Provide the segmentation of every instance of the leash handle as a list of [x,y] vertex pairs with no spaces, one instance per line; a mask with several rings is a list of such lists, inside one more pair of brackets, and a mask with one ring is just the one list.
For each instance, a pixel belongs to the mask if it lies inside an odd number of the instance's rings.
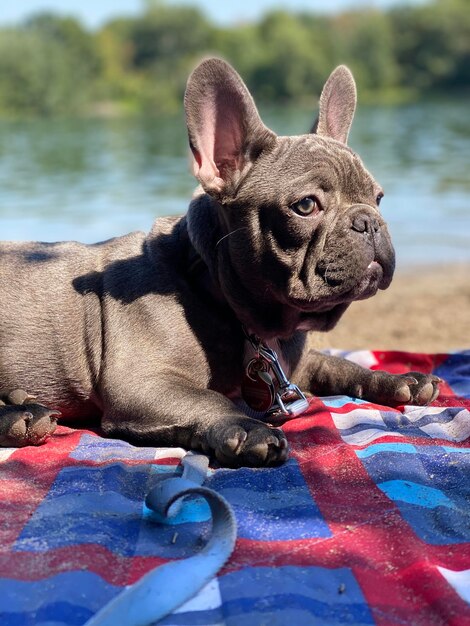
[[183,458],[183,475],[159,481],[150,491],[146,498],[146,503],[149,508],[166,517],[175,515],[179,509],[175,509],[175,504],[181,505],[182,499],[193,494],[205,498],[209,505],[212,516],[212,533],[208,542],[200,552],[189,558],[170,562],[149,572],[133,585],[126,588],[92,617],[84,626],[148,626],[162,619],[190,599],[212,579],[226,562],[234,549],[236,538],[236,521],[232,509],[226,500],[216,492],[201,485],[207,474],[208,460],[204,455],[189,453]]

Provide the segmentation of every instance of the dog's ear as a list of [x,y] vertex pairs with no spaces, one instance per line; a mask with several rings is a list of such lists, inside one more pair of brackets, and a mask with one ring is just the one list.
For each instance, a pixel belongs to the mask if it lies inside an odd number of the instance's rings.
[[346,144],[354,115],[357,100],[356,85],[352,74],[346,66],[341,65],[333,71],[325,84],[320,97],[319,114],[317,119],[312,127],[311,132],[322,136],[326,136],[337,140]]
[[207,193],[218,195],[227,193],[230,187],[247,171],[254,160],[265,149],[273,145],[276,137],[262,122],[250,93],[240,77],[230,65],[220,59],[212,58],[202,62],[189,77],[184,99],[190,146],[194,157],[194,173]]

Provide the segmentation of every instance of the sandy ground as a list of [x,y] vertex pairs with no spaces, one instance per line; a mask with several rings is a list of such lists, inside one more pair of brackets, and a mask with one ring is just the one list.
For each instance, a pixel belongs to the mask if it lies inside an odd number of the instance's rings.
[[365,301],[353,303],[333,331],[327,334],[316,334],[310,338],[312,345],[318,348],[371,349],[380,349],[414,351],[433,353],[462,349],[470,349],[470,265],[454,265],[450,266],[418,268],[411,273],[396,275],[389,289]]

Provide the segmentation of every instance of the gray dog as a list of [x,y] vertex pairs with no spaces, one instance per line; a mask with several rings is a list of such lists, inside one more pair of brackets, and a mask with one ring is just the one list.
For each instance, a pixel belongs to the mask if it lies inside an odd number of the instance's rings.
[[100,417],[103,433],[144,445],[178,446],[203,450],[228,466],[277,464],[287,459],[288,449],[283,431],[249,415],[246,406],[261,412],[271,408],[282,417],[296,415],[307,404],[300,390],[319,395],[346,394],[385,404],[428,403],[437,397],[439,378],[421,374],[393,375],[380,371],[372,372],[345,360],[306,349],[306,332],[331,330],[351,302],[369,297],[390,284],[394,269],[394,251],[378,205],[384,193],[346,142],[356,106],[354,78],[344,65],[330,75],[321,95],[319,116],[310,134],[279,138],[262,123],[250,93],[236,72],[220,59],[202,61],[189,78],[184,102],[195,175],[200,185],[185,217],[158,219],[149,234],[135,233],[93,245],[73,243],[5,243],[0,247],[2,298],[0,326],[0,443],[6,447],[41,444],[55,428],[59,410],[65,419]]

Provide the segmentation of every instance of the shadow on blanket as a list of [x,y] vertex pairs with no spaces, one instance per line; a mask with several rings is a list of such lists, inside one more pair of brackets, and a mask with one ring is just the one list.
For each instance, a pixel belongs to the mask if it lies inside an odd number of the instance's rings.
[[[237,547],[227,566],[199,595],[161,623],[168,624],[286,625],[299,624],[470,624],[470,351],[447,355],[365,352],[344,355],[367,366],[401,372],[411,369],[435,373],[446,381],[440,398],[430,407],[405,406],[393,409],[343,397],[313,399],[308,413],[284,425],[292,450],[291,459],[279,469],[211,470],[206,484],[225,496],[234,508],[238,524]],[[83,624],[106,602],[150,569],[175,558],[189,556],[203,544],[211,528],[206,503],[194,499],[171,524],[161,524],[144,505],[144,498],[157,473],[174,471],[183,451],[176,449],[137,448],[121,441],[101,438],[91,431],[59,427],[52,439],[40,448],[0,449],[1,468],[0,619],[2,626]]]

